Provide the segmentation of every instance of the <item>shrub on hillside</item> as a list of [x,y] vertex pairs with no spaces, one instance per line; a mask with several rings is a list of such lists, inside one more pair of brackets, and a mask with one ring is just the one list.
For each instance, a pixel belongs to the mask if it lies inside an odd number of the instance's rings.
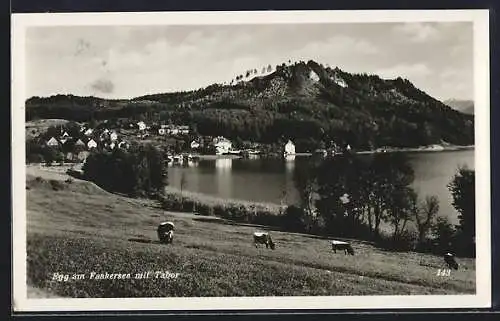
[[301,232],[305,230],[305,226],[303,220],[304,215],[304,210],[300,207],[293,205],[287,207],[282,218],[282,226],[287,230],[297,232]]
[[197,203],[197,213],[200,215],[209,216],[213,216],[214,214],[213,207],[208,205],[199,203],[198,205]]
[[226,217],[227,216],[225,212],[225,206],[220,204],[213,206],[213,211],[215,216],[224,217]]
[[51,187],[54,191],[58,191],[64,189],[64,185],[63,182],[56,180],[49,180]]
[[110,151],[97,151],[89,155],[83,167],[84,178],[94,182],[98,185],[110,191],[122,193],[131,196],[144,196],[155,198],[162,194],[167,183],[167,174],[164,164],[162,154],[159,150],[151,146],[139,146],[128,151],[117,149]]
[[437,251],[442,253],[449,251],[453,251],[455,238],[455,234],[456,232],[453,226],[449,221],[447,217],[439,216],[436,221],[436,223],[433,229],[433,233],[435,236],[434,243],[437,247]]
[[195,212],[196,208],[196,205],[194,201],[190,199],[187,198],[183,198],[182,201],[182,211],[185,212]]

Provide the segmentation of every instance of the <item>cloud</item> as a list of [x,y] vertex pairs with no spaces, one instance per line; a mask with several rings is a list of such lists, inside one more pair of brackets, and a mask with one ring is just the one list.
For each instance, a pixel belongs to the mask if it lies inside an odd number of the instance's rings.
[[132,97],[148,93],[195,89],[217,82],[229,81],[250,68],[256,68],[260,72],[263,66],[280,64],[284,62],[311,59],[321,63],[339,67],[347,72],[374,73],[386,78],[404,77],[432,92],[440,95],[459,95],[450,85],[458,81],[443,82],[441,75],[445,68],[465,70],[462,80],[472,75],[472,29],[470,24],[458,23],[390,23],[332,24],[267,25],[171,26],[133,26],[57,27],[29,29],[27,41],[27,90],[30,95],[43,96],[60,92],[118,98]]
[[424,42],[433,41],[440,39],[440,33],[438,29],[433,25],[429,23],[407,23],[394,27],[394,31],[398,34],[405,36],[412,42],[420,43]]
[[113,82],[111,80],[107,79],[98,79],[93,82],[90,85],[93,90],[95,90],[100,93],[108,94],[113,92],[115,87]]
[[424,63],[417,63],[415,64],[400,64],[393,67],[382,69],[377,70],[375,73],[381,77],[389,79],[390,78],[394,78],[399,77],[406,78],[410,80],[415,79],[419,79],[424,78],[432,74],[432,70]]

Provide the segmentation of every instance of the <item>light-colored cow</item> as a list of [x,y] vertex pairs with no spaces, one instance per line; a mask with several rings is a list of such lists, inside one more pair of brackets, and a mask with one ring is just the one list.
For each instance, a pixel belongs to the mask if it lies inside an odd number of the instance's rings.
[[333,250],[335,254],[337,250],[344,250],[345,255],[349,254],[354,255],[354,251],[351,245],[351,244],[348,243],[343,241],[333,240],[331,241],[332,249]]
[[456,262],[455,257],[453,254],[448,252],[444,255],[444,259],[449,268],[452,269],[458,270],[458,263]]
[[174,231],[174,224],[171,222],[162,222],[158,227],[157,229],[158,237],[161,243],[172,243],[173,241]]
[[258,247],[258,244],[265,244],[266,246],[266,248],[271,248],[273,251],[275,248],[275,244],[272,240],[271,236],[266,232],[254,232],[253,235],[255,247]]

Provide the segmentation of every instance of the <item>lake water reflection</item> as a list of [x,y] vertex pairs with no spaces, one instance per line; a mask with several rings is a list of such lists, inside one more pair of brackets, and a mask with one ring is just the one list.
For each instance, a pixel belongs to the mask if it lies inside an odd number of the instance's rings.
[[[296,202],[298,194],[293,182],[293,172],[295,167],[307,165],[311,158],[298,156],[285,159],[239,159],[221,158],[213,160],[201,160],[197,163],[186,167],[169,167],[169,184],[179,188],[183,172],[186,179],[185,190],[207,194],[219,197],[248,200],[253,201],[292,204]],[[459,165],[466,165],[470,168],[474,168],[474,150],[421,153],[411,153],[407,155],[415,173],[415,179],[413,186],[422,198],[426,195],[437,195],[440,201],[440,215],[447,215],[453,223],[457,223],[457,214],[451,204],[452,198],[447,186]],[[372,157],[367,155],[361,157]]]

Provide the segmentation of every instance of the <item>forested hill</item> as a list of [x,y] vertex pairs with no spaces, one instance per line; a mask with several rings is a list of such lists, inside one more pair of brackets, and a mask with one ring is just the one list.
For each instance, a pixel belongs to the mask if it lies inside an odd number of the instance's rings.
[[94,119],[128,118],[189,124],[195,126],[200,135],[223,135],[230,138],[272,143],[292,139],[299,144],[320,147],[332,141],[339,143],[347,142],[358,149],[365,149],[383,146],[415,146],[442,143],[465,145],[474,144],[473,116],[460,113],[416,88],[410,81],[404,79],[384,80],[375,75],[351,74],[336,68],[325,67],[313,61],[276,66],[270,73],[258,75],[256,70],[246,73],[246,77],[238,76],[236,82],[229,85],[216,84],[194,91],[149,95],[127,100],[106,100],[93,97],[55,96],[47,98],[32,97],[26,103],[27,119],[40,118],[62,118],[79,121]]

